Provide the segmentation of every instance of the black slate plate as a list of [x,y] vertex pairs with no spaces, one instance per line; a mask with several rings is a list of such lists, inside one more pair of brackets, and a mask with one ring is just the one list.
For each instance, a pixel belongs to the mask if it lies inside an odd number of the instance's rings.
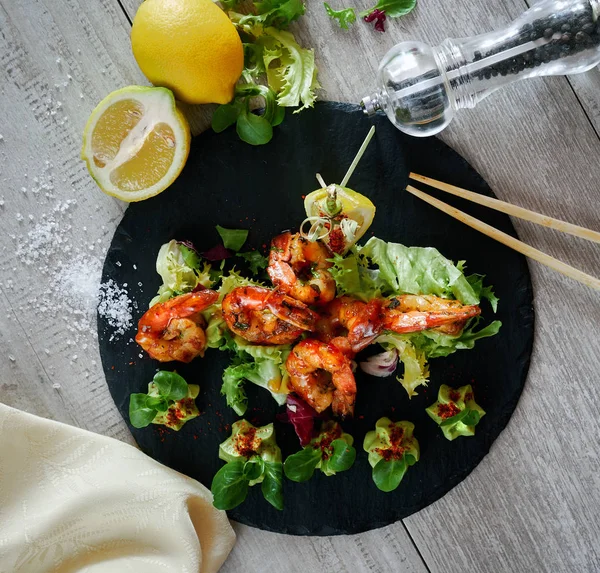
[[[331,479],[319,474],[306,484],[284,482],[285,510],[280,513],[263,500],[259,487],[252,488],[246,502],[228,514],[236,521],[267,530],[302,535],[324,535],[356,533],[390,524],[434,502],[467,476],[482,459],[511,416],[525,383],[533,341],[532,287],[525,258],[465,226],[404,192],[410,170],[489,195],[492,191],[464,159],[438,140],[406,137],[381,116],[374,120],[378,130],[352,179],[351,187],[370,197],[378,208],[371,233],[387,240],[415,246],[434,246],[451,259],[468,261],[468,271],[485,274],[502,302],[495,318],[488,304],[483,305],[486,323],[497,317],[504,323],[499,336],[477,342],[476,349],[433,360],[429,388],[420,388],[418,396],[409,401],[403,388],[393,377],[381,379],[357,373],[358,393],[355,421],[343,424],[354,437],[359,454],[354,468]],[[127,283],[130,295],[140,306],[134,313],[135,325],[161,282],[154,269],[159,246],[173,238],[192,240],[200,249],[207,249],[219,242],[214,225],[250,228],[249,247],[260,248],[281,230],[297,226],[305,216],[301,196],[316,188],[315,173],[320,172],[328,183],[340,181],[372,123],[356,106],[322,102],[312,110],[286,117],[268,146],[254,148],[239,141],[233,129],[218,135],[208,132],[194,139],[188,163],[175,185],[158,197],[130,206],[116,232],[104,264],[103,281],[113,278],[118,284]],[[202,389],[197,402],[202,414],[177,433],[154,426],[132,432],[143,452],[209,486],[222,462],[217,458],[218,445],[228,434],[228,425],[237,419],[220,395],[221,375],[229,360],[225,354],[210,350],[205,358],[189,364],[167,364]],[[422,459],[411,468],[396,491],[386,495],[375,488],[362,444],[365,433],[383,416],[414,421]],[[129,394],[145,390],[159,364],[149,359],[130,339],[135,335],[135,328],[119,339],[110,341],[111,329],[100,316],[98,325],[103,366],[113,399],[127,422]],[[478,403],[487,411],[473,438],[461,438],[449,443],[423,410],[435,400],[441,383],[457,386],[472,383]],[[256,425],[274,421],[278,407],[266,392],[248,383],[249,408],[246,417]],[[516,235],[508,217],[453,198],[452,203],[501,230]],[[300,448],[291,426],[275,421],[277,434],[284,457]]]

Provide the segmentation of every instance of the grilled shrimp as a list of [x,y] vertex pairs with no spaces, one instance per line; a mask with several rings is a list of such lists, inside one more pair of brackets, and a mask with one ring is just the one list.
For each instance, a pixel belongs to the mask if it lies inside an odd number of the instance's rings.
[[351,357],[365,348],[379,335],[383,328],[384,313],[383,308],[384,301],[380,299],[374,299],[366,303],[347,296],[343,296],[334,300],[325,306],[322,313],[322,317],[317,324],[317,330],[320,334],[321,339],[331,343]]
[[268,267],[267,271],[274,285],[292,297],[307,304],[323,304],[335,299],[336,289],[335,281],[328,270],[332,264],[326,260],[331,256],[325,244],[319,241],[311,242],[297,234],[286,232],[276,237],[272,240]]
[[478,305],[467,306],[456,300],[445,299],[431,295],[402,295],[390,299],[385,308],[383,325],[384,329],[400,333],[407,333],[436,328],[448,334],[458,334],[468,319],[478,316],[482,311]]
[[322,412],[331,405],[334,414],[341,417],[349,416],[353,414],[357,388],[350,359],[334,345],[313,339],[305,339],[295,346],[286,361],[286,367],[290,376],[289,386],[303,399],[318,412]]
[[261,287],[247,286],[236,288],[224,297],[222,304],[222,315],[229,329],[241,337],[255,344],[275,345],[292,343],[305,331],[313,329],[318,316],[304,304],[279,291]]
[[151,357],[162,362],[175,361],[189,362],[198,356],[203,356],[206,346],[206,338],[204,330],[204,322],[200,313],[217,300],[219,294],[209,289],[179,295],[165,302],[155,304],[140,319],[138,325],[138,333],[135,340]]

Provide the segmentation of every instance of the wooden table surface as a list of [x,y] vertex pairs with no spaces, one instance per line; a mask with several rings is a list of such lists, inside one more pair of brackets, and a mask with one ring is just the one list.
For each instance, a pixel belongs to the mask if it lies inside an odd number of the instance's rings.
[[[126,205],[99,192],[79,157],[82,130],[91,110],[110,91],[131,84],[147,85],[130,51],[130,25],[140,0],[0,0],[0,401],[15,407],[126,441],[133,441],[109,394],[99,360],[93,310],[68,307],[58,271],[80,260],[101,261]],[[600,307],[598,294],[537,264],[530,264],[535,292],[536,340],[527,386],[510,423],[479,467],[446,497],[402,522],[360,535],[314,538],[281,536],[234,524],[239,539],[223,572],[415,572],[600,571],[600,415]],[[514,84],[484,101],[475,110],[462,112],[441,136],[479,171],[501,199],[600,230],[600,72],[595,69],[583,75],[529,80]],[[374,88],[374,73],[382,56],[396,41],[414,38],[435,44],[447,37],[467,36],[502,27],[528,7],[524,0],[422,0],[410,16],[388,23],[385,35],[359,21],[350,32],[340,30],[326,15],[320,1],[310,2],[306,16],[293,27],[300,41],[315,48],[322,86],[321,99],[357,102]],[[600,275],[600,247],[526,223],[514,221],[521,239],[591,274]],[[206,111],[189,110],[196,133],[206,124]],[[367,8],[369,0],[357,0],[356,7]]]

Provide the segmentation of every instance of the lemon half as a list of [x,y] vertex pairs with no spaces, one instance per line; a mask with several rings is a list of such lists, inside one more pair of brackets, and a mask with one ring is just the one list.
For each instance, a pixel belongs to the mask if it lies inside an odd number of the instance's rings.
[[188,157],[190,146],[190,131],[188,122],[177,107],[172,92],[165,88],[153,88],[137,86],[130,86],[113,92],[100,102],[91,115],[85,127],[83,137],[82,158],[86,161],[89,172],[102,190],[106,193],[128,202],[139,201],[155,195],[167,188],[179,175]]
[[[342,216],[355,221],[358,225],[352,241],[346,242],[344,252],[356,243],[363,236],[372,223],[375,215],[376,209],[375,205],[365,196],[349,188],[341,187],[336,185],[337,199],[341,206],[341,214]],[[307,217],[321,217],[327,213],[326,205],[328,197],[328,193],[327,188],[322,188],[312,192],[306,196],[304,204]],[[325,243],[329,243],[329,235],[323,239]]]

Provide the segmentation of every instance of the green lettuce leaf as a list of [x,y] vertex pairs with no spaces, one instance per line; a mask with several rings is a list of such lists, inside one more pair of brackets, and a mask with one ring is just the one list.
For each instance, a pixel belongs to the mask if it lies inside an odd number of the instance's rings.
[[245,244],[249,231],[245,229],[228,229],[216,224],[216,229],[222,240],[225,248],[238,252],[242,247]]
[[386,16],[395,18],[403,16],[411,12],[416,7],[417,0],[379,0],[375,6],[360,13],[360,17],[364,17],[368,15],[372,12],[377,9],[385,12]]
[[429,330],[407,334],[388,332],[378,337],[374,342],[379,344],[386,350],[395,349],[404,367],[404,375],[396,377],[406,390],[409,397],[416,395],[416,388],[422,385],[426,386],[429,380],[429,374],[428,359],[447,356],[459,350],[472,349],[477,340],[496,335],[501,327],[501,321],[495,321],[478,331],[479,317],[469,324],[457,337],[433,330]]
[[427,364],[427,357],[424,350],[414,345],[411,339],[411,335],[401,335],[394,333],[388,333],[378,337],[375,342],[380,344],[386,350],[394,349],[398,352],[398,356],[404,367],[404,371],[403,376],[398,376],[397,379],[402,385],[410,398],[417,394],[416,388],[422,385],[426,386],[429,381],[429,368]]
[[267,390],[279,405],[283,405],[286,401],[289,376],[285,367],[285,363],[291,349],[291,345],[267,346],[255,345],[237,336],[233,336],[226,345],[220,349],[228,349],[236,352],[233,362],[223,373],[223,384],[221,393],[226,396],[228,405],[241,415],[245,412],[247,405],[247,400],[243,385],[246,380]]
[[237,415],[242,416],[246,412],[247,406],[247,397],[243,385],[246,378],[244,370],[239,368],[244,365],[234,366],[232,365],[225,369],[223,373],[222,380],[221,394],[225,396],[227,405],[233,409]]
[[472,305],[480,302],[476,292],[461,270],[436,249],[431,247],[409,247],[396,243],[389,243],[373,236],[364,246],[358,248],[358,253],[368,259],[371,264],[378,267],[378,277],[383,295],[410,294],[430,294],[447,298],[456,298],[464,304]]
[[316,99],[315,90],[319,88],[313,50],[300,47],[290,32],[278,30],[273,27],[267,27],[257,39],[257,43],[263,46],[263,58],[267,72],[268,84],[278,95],[277,101],[279,106],[286,107],[292,107],[301,106],[294,113],[313,106]]
[[170,242],[162,245],[157,256],[156,265],[156,271],[161,276],[163,283],[159,288],[157,295],[150,301],[150,307],[159,302],[164,302],[175,296],[185,293],[190,292],[199,285],[209,288],[214,284],[210,276],[211,266],[207,262],[203,263],[195,250],[175,240],[171,240]]
[[268,264],[268,257],[264,256],[258,251],[247,251],[249,252],[238,253],[235,255],[244,259],[248,265],[250,272],[254,275],[258,275],[267,268]]
[[477,316],[458,336],[453,336],[433,330],[424,331],[419,333],[413,333],[409,335],[397,335],[400,336],[409,336],[415,347],[424,352],[427,359],[446,356],[460,350],[467,350],[473,348],[477,340],[496,335],[499,331],[502,323],[497,320],[484,327],[479,330],[476,329],[482,320]]
[[[494,293],[492,286],[483,286],[484,275],[476,274],[472,274],[466,277],[466,278],[469,283],[480,300],[484,299],[484,298],[488,300],[494,312],[496,312],[499,300]],[[462,261],[457,265],[458,267]]]
[[287,28],[291,22],[296,20],[305,13],[306,8],[302,0],[263,0],[254,3],[256,14],[251,14],[245,15],[234,13],[229,15],[233,22],[245,30],[251,30],[254,35],[258,35],[257,33],[261,28],[274,27],[281,30]]
[[337,291],[337,295],[348,295],[366,302],[374,298],[382,296],[382,289],[385,285],[379,278],[379,272],[368,268],[368,261],[353,251],[343,257],[339,254],[335,254],[333,259],[329,259],[334,265],[329,269],[336,283]]
[[333,10],[330,5],[326,2],[324,2],[324,6],[327,13],[331,18],[337,20],[340,28],[348,30],[350,25],[356,21],[356,14],[353,8],[349,8],[337,10]]

